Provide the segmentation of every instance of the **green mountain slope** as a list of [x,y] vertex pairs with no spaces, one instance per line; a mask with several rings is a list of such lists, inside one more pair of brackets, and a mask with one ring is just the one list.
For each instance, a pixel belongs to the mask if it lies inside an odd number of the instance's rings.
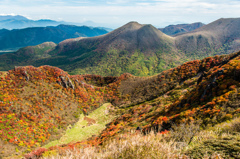
[[102,35],[107,33],[107,31],[103,29],[89,27],[85,26],[63,25],[59,25],[55,27],[51,26],[45,27],[37,27],[21,29],[8,30],[4,29],[0,30],[0,50],[4,50],[15,49],[23,47],[36,45],[49,41],[56,43],[58,43],[66,39],[72,38],[83,37],[90,37]]
[[[87,38],[68,39],[58,44],[55,49],[48,53],[49,57],[45,58],[33,59],[32,61],[22,62],[21,65],[29,65],[39,66],[47,64],[60,67],[68,71],[72,74],[79,74],[86,73],[106,75],[119,75],[124,72],[141,75],[141,76],[152,75],[162,71],[180,64],[182,60],[176,61],[176,60],[183,56],[174,49],[174,38],[166,35],[152,26],[150,25],[142,25],[135,22],[131,22],[105,35],[97,37]],[[14,54],[5,55],[5,58],[13,56],[20,53],[18,52]],[[11,65],[18,65],[18,62],[12,61]],[[3,71],[5,66],[4,61],[1,66]]]
[[37,59],[42,58],[40,59],[51,57],[48,53],[56,47],[56,44],[52,42],[45,42],[45,43],[35,46],[30,46],[23,48],[19,49],[17,52],[13,53],[9,53],[1,55],[0,68],[2,70],[9,70],[15,67],[16,66],[23,66],[29,63],[33,65],[34,65],[33,61]]
[[[155,75],[163,71],[177,66],[187,61],[204,58],[210,56],[226,54],[231,53],[240,49],[239,38],[239,26],[240,18],[233,18],[231,19],[220,19],[216,21],[190,32],[173,37],[171,37],[163,33],[151,25],[142,25],[136,22],[131,22],[107,34],[95,37],[68,39],[61,42],[49,52],[45,53],[46,48],[42,50],[42,54],[46,54],[46,56],[31,59],[30,57],[26,56],[25,57],[30,60],[17,60],[15,55],[26,54],[19,51],[13,54],[5,55],[0,55],[3,60],[0,65],[0,70],[6,70],[10,68],[14,68],[15,65],[31,65],[35,66],[48,65],[56,66],[67,71],[71,74],[99,74],[105,76],[118,76],[124,73],[129,73],[140,76],[148,76]],[[25,48],[26,52],[28,52],[28,48]]]

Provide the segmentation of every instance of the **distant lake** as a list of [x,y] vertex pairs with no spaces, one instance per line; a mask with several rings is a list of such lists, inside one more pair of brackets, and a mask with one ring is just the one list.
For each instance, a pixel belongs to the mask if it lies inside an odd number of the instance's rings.
[[0,50],[0,56],[2,54],[13,53],[17,51],[18,50]]

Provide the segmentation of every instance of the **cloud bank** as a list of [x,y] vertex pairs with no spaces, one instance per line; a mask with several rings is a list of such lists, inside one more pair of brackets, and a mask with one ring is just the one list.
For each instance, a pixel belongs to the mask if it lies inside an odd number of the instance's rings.
[[62,20],[72,22],[95,21],[93,22],[105,24],[111,27],[115,28],[124,24],[130,21],[137,21],[146,24],[152,24],[158,27],[163,27],[170,24],[199,22],[208,23],[221,18],[238,17],[240,14],[240,0],[228,0],[230,1],[222,0],[147,0],[98,0],[28,0],[0,0],[0,14],[15,14],[24,15],[33,19],[47,19]]

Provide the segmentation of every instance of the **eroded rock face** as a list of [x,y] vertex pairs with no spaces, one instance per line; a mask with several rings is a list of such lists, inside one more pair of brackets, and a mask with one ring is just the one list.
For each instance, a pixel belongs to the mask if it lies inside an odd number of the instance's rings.
[[64,77],[65,76],[59,76],[60,80],[61,78],[61,82],[59,82],[59,84],[66,88],[71,87],[69,88],[75,89],[75,86],[74,85],[68,76]]

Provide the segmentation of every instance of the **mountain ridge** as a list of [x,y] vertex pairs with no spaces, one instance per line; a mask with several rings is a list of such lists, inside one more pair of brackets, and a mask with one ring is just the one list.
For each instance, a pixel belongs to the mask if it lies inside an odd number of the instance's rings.
[[12,15],[0,15],[0,21],[11,19],[18,20],[27,20],[29,19],[25,17],[20,15],[14,15],[16,16]]
[[206,24],[204,24],[200,22],[195,22],[197,23],[187,24],[183,24],[171,25],[167,26],[164,28],[158,28],[159,30],[168,35],[175,36],[189,32],[201,27],[205,25]]
[[[239,47],[240,45],[238,41],[240,34],[237,28],[240,26],[240,18],[221,18],[209,24],[190,32],[177,36],[176,37],[176,42],[177,48],[187,53],[189,53],[197,51],[203,52],[204,50],[202,49],[210,49],[209,53],[214,53],[214,51],[218,52],[222,51],[217,49],[223,49],[225,53],[230,53],[236,51]],[[182,44],[183,41],[191,42],[186,44]],[[226,46],[223,45],[228,45]]]
[[37,27],[21,29],[8,30],[4,29],[0,30],[2,33],[0,36],[0,50],[4,50],[13,49],[19,48],[31,45],[37,45],[47,41],[51,41],[55,43],[58,43],[66,39],[80,37],[89,37],[101,35],[107,33],[107,31],[102,29],[95,28],[84,26],[64,25],[62,24],[55,27]]
[[[85,38],[69,39],[62,42],[58,45],[50,52],[48,54],[48,58],[39,58],[32,61],[25,62],[25,65],[31,64],[32,65],[38,66],[47,64],[57,66],[67,71],[71,74],[84,74],[119,75],[126,72],[136,75],[145,76],[154,75],[167,69],[173,68],[189,60],[199,59],[210,56],[231,53],[240,49],[239,39],[240,35],[239,31],[233,31],[240,27],[239,23],[240,18],[234,18],[230,19],[220,19],[193,31],[172,37],[165,34],[151,25],[141,24],[134,22],[130,22],[119,28],[104,35],[95,37]],[[4,61],[8,60],[8,56],[14,58],[14,54],[10,54],[3,57],[2,66],[0,63],[1,70],[6,70],[6,65]],[[10,62],[9,67],[12,67],[18,63],[15,62]],[[217,27],[220,29],[215,29]]]

